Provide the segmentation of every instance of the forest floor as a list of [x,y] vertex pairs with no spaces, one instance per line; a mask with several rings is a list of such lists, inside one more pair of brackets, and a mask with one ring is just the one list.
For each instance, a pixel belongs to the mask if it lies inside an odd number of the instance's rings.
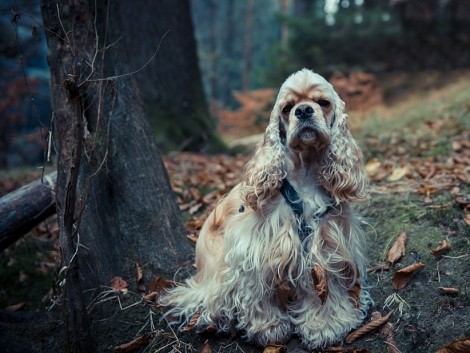
[[[470,336],[470,74],[466,73],[443,81],[438,77],[428,82],[425,76],[411,80],[408,87],[397,84],[384,87],[384,103],[361,112],[350,112],[351,129],[363,150],[370,181],[369,200],[356,204],[356,209],[370,224],[366,229],[370,269],[368,280],[371,294],[375,302],[371,312],[377,311],[384,315],[393,311],[388,324],[348,345],[332,347],[324,352],[419,353],[434,352],[455,340]],[[112,319],[114,332],[102,332],[109,340],[100,343],[102,351],[114,351],[115,347],[136,337],[142,337],[138,351],[153,352],[305,352],[295,337],[284,347],[258,348],[233,338],[198,335],[191,331],[176,334],[161,323],[158,309],[141,303],[141,295],[128,293],[120,295],[120,305]],[[53,219],[36,228],[34,232],[4,251],[0,259],[0,307],[13,311],[36,311],[51,304],[53,275],[58,254],[56,225]],[[251,154],[209,156],[189,153],[174,153],[165,157],[165,164],[182,213],[190,241],[195,241],[204,220],[218,199],[240,181],[241,173]],[[1,176],[0,195],[38,176],[28,173],[10,173]],[[424,267],[412,274],[410,281],[404,288],[396,289],[392,283],[395,271],[416,263],[423,263]],[[387,261],[387,253],[401,233],[406,233],[403,256],[392,264]],[[96,331],[105,330],[105,325],[97,325]],[[435,250],[441,245],[447,245],[445,250]]]

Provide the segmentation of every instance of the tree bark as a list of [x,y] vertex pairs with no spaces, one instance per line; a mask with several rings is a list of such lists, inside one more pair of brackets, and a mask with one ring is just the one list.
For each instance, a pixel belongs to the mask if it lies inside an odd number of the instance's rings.
[[[87,306],[99,292],[114,276],[121,276],[132,286],[136,284],[134,269],[137,262],[142,264],[146,275],[171,275],[179,264],[187,260],[190,249],[164,166],[142,108],[128,64],[124,47],[120,39],[123,34],[117,5],[110,1],[96,2],[89,0],[66,0],[57,5],[54,0],[42,0],[42,9],[49,51],[48,61],[51,71],[51,97],[54,116],[54,134],[59,153],[57,185],[57,204],[65,285],[64,299],[69,352],[92,352],[94,348],[88,327]],[[105,306],[93,312],[91,319],[99,319],[108,314]]]
[[253,0],[246,0],[245,30],[244,47],[244,57],[243,80],[243,91],[248,91],[250,88],[251,64],[252,54],[252,47],[253,25]]
[[[210,116],[198,64],[196,41],[194,37],[189,0],[164,0],[156,1],[136,0],[120,2],[120,13],[122,20],[122,33],[125,46],[128,51],[130,67],[134,70],[142,68],[135,76],[137,83],[141,89],[146,111],[153,130],[157,137],[157,143],[163,150],[188,150],[219,151],[224,147],[216,130],[216,123]],[[143,67],[158,46],[157,56],[147,66]]]
[[56,212],[55,201],[55,184],[57,175],[55,172],[45,176],[39,180],[34,181],[14,191],[7,194],[0,198],[0,251],[12,244],[36,225],[48,217]]

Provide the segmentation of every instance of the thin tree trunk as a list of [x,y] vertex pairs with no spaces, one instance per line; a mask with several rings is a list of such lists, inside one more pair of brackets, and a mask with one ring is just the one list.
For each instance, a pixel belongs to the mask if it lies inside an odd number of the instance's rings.
[[[288,27],[284,20],[281,24],[280,39],[280,40],[282,46],[286,46],[287,45],[289,33],[288,32]],[[280,12],[282,16],[287,17],[289,14],[289,0],[280,0]]]
[[222,81],[223,86],[222,90],[223,94],[223,101],[225,105],[229,105],[233,98],[232,95],[232,91],[230,83],[232,82],[232,73],[233,67],[235,60],[233,60],[234,33],[235,31],[234,0],[228,0],[226,15],[225,14],[226,25],[225,27],[226,37],[224,38],[223,51],[225,58],[224,63],[225,61],[223,73],[226,77]]
[[217,44],[216,40],[218,35],[217,30],[216,22],[217,4],[215,0],[210,0],[209,6],[210,6],[209,12],[210,26],[210,91],[211,103],[218,100],[217,77],[217,60],[218,62]]
[[252,55],[252,47],[253,25],[253,0],[246,0],[245,30],[244,49],[244,58],[243,81],[243,88],[242,86],[243,91],[248,91],[250,88],[251,63]]

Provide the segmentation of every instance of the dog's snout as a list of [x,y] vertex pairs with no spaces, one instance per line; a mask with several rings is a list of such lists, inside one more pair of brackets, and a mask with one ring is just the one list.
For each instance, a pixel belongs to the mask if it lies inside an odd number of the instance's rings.
[[308,119],[312,117],[314,111],[313,109],[310,105],[306,104],[302,104],[295,109],[295,116],[299,119]]

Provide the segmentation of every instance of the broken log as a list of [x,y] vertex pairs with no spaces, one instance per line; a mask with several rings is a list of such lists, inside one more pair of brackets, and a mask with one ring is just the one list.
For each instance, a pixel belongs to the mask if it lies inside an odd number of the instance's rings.
[[55,188],[57,173],[53,172],[14,191],[5,195],[0,198],[0,251],[12,244],[36,225],[48,217],[56,212],[55,201]]

